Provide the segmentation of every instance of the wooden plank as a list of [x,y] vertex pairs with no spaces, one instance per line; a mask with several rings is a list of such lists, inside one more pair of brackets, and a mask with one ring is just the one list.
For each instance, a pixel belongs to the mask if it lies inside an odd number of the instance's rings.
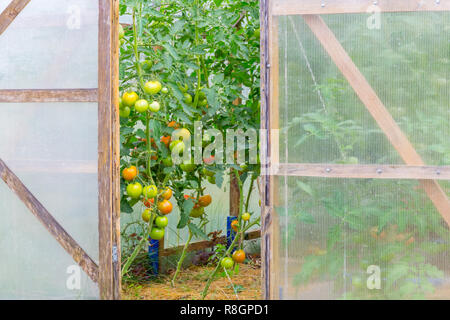
[[111,103],[112,115],[112,167],[112,190],[113,194],[112,203],[112,236],[113,245],[116,249],[117,255],[116,261],[113,261],[113,299],[121,299],[122,286],[121,271],[121,244],[120,205],[120,186],[120,132],[119,99],[119,58],[120,44],[118,32],[119,20],[119,0],[112,0],[111,25],[111,83],[112,99]]
[[[368,82],[359,70],[335,36],[320,16],[314,15],[303,15],[305,21],[354,90],[391,143],[407,165],[423,166],[424,162],[399,127]],[[450,226],[450,201],[440,186],[437,181],[421,180],[421,186],[427,194],[448,225]]]
[[118,162],[117,155],[117,119],[118,107],[113,97],[118,97],[117,60],[117,50],[118,40],[113,33],[117,33],[118,13],[117,0],[99,0],[99,47],[98,102],[98,150],[99,156],[98,160],[99,206],[99,286],[101,299],[120,299],[120,273],[117,266],[120,265],[120,247],[118,246],[120,239],[117,234],[117,220],[119,216],[117,201],[117,177]]
[[5,161],[10,164],[10,167],[16,172],[46,173],[59,173],[82,174],[96,174],[98,169],[98,165],[97,161],[73,160],[63,160],[53,159],[49,160],[37,159],[12,159],[4,158],[4,162]]
[[[187,248],[187,252],[197,251],[213,247],[218,244],[226,244],[227,240],[226,236],[221,236],[214,241],[210,240],[203,241],[191,243]],[[163,257],[173,255],[179,253],[184,249],[184,245],[179,246],[165,249],[160,249],[160,257]],[[245,234],[244,239],[247,240],[253,240],[261,237],[261,233],[260,229],[255,231],[252,231]]]
[[43,225],[56,240],[57,240],[67,253],[71,255],[74,260],[88,275],[94,282],[98,282],[98,273],[99,269],[97,265],[89,256],[55,219],[47,210],[33,195],[20,180],[8,167],[3,160],[0,159],[0,177],[21,200],[32,213]]
[[398,165],[359,165],[337,164],[316,164],[285,163],[279,164],[278,168],[274,170],[276,175],[306,177],[346,178],[365,178],[388,179],[417,179],[450,180],[450,166],[420,166]]
[[279,0],[273,2],[273,14],[278,16],[283,15],[299,15],[312,14],[316,15],[325,14],[338,14],[365,13],[371,10],[372,7],[378,7],[381,12],[407,12],[440,11],[450,11],[450,2],[446,0],[442,0],[438,1],[434,0],[376,0],[326,0]]
[[13,0],[4,10],[0,15],[0,37],[3,33],[9,26],[18,15],[25,7],[30,1],[31,0]]
[[46,102],[97,102],[98,98],[98,89],[10,89],[12,90],[5,89],[0,91],[0,103],[15,103]]

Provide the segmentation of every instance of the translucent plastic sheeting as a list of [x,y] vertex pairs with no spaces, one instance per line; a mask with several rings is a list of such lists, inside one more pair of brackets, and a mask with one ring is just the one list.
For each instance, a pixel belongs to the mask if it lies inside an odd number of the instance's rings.
[[[279,273],[278,283],[282,299],[447,299],[450,286],[450,232],[441,217],[423,191],[418,188],[418,182],[412,180],[341,179],[281,177],[279,193],[283,195],[275,207],[279,215],[280,229],[280,242],[277,249],[278,253]],[[450,183],[442,183],[447,195],[450,195]]]
[[[428,299],[449,298],[450,278],[450,230],[416,180],[347,179],[284,177],[279,175],[274,204],[279,223],[275,255],[277,291],[282,299],[404,299],[413,298]],[[391,115],[427,165],[450,165],[450,48],[447,43],[450,36],[450,13],[414,12],[410,13],[381,13],[381,28],[367,28],[368,14],[326,15],[321,16],[377,94]],[[405,164],[312,32],[300,16],[279,16],[275,31],[278,38],[279,60],[279,86],[280,162],[300,163],[381,164]],[[450,196],[449,181],[438,182],[446,195]]]
[[[98,190],[97,167],[97,103],[43,103],[41,104],[0,104],[0,156],[33,194],[90,256],[94,261],[98,262]],[[0,267],[0,299],[42,299],[61,298],[65,299],[98,298],[98,288],[32,214],[10,189],[0,179],[0,252],[2,256]]]
[[[32,0],[23,10],[0,37],[0,89],[46,89],[69,88],[97,88],[98,44],[98,1],[86,0]],[[0,11],[11,1],[4,0],[0,5]]]
[[[450,165],[450,157],[450,49],[448,42],[450,35],[450,13],[381,13],[381,29],[367,29],[368,14],[326,15],[322,17],[379,97],[426,164],[431,165]],[[379,127],[324,49],[300,16],[278,17],[280,100],[280,127],[283,131],[280,141],[280,161],[303,163],[352,163],[375,164],[403,164],[402,160]]]

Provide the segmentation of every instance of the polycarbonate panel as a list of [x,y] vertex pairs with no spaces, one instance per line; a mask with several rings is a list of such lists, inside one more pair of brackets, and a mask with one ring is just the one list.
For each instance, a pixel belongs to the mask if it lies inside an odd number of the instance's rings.
[[[276,267],[275,290],[283,299],[450,299],[450,235],[448,227],[431,201],[415,180],[308,178],[279,176],[273,191],[277,198],[274,204],[280,227],[274,231],[281,242],[273,243]],[[380,29],[367,23],[372,14],[338,14],[321,16],[380,98],[388,111],[427,165],[450,165],[450,46],[450,12],[410,12],[406,13],[380,13]],[[272,27],[278,40],[278,103],[270,108],[278,107],[280,128],[279,151],[280,162],[297,163],[376,164],[405,164],[401,158],[315,36],[299,15],[277,17],[277,25]],[[450,182],[440,181],[440,185],[446,195],[450,197]]]
[[[44,89],[67,88],[97,88],[98,44],[98,1],[86,0],[32,0],[23,10],[0,37],[0,89]],[[11,1],[1,1],[0,10],[4,8]]]
[[[322,17],[379,97],[426,164],[433,165],[450,165],[450,59],[450,49],[448,42],[450,35],[450,12],[414,12],[410,13],[381,13],[381,29],[369,29],[367,25],[369,14],[326,15]],[[378,164],[402,164],[403,161],[324,49],[300,16],[278,17],[280,101],[280,126],[282,130],[280,154],[281,161],[303,163],[349,163]]]
[[[420,189],[417,181],[410,180],[354,179],[343,179],[280,177],[278,191],[282,195],[276,208],[280,225],[280,242],[277,249],[279,256],[279,291],[282,299],[447,299],[450,286],[450,233],[442,218],[424,192]],[[450,183],[441,183],[448,197],[450,195]]]
[[[42,103],[10,104],[2,103],[0,107],[0,157],[62,226],[98,264],[98,219],[97,138],[98,134],[97,121],[98,103]],[[98,288],[65,251],[9,188],[0,180],[0,212],[3,220],[0,226],[0,251],[2,255],[2,262],[0,266],[0,299],[60,299],[99,298]]]

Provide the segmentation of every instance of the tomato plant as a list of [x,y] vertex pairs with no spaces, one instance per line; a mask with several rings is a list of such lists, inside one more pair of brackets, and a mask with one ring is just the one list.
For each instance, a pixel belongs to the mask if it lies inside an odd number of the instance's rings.
[[[208,207],[214,199],[205,192],[208,185],[213,184],[222,187],[225,175],[240,172],[239,178],[242,183],[248,178],[252,183],[245,205],[242,198],[242,210],[247,209],[253,184],[259,175],[259,164],[246,164],[244,169],[236,164],[215,163],[216,153],[200,158],[200,163],[192,159],[176,163],[174,155],[194,154],[199,147],[201,151],[215,141],[215,137],[204,133],[209,129],[215,129],[224,135],[228,129],[259,129],[259,37],[255,35],[259,27],[259,12],[258,1],[209,1],[204,0],[152,1],[151,5],[147,1],[125,0],[120,3],[121,15],[129,16],[131,23],[124,28],[120,53],[121,131],[121,168],[135,166],[139,172],[134,179],[135,183],[129,184],[127,180],[122,180],[121,206],[124,213],[149,209],[150,216],[143,229],[142,240],[125,256],[122,274],[126,273],[133,260],[144,246],[149,236],[153,239],[162,238],[161,220],[177,206],[179,210],[179,217],[172,216],[167,219],[177,219],[177,229],[188,228],[188,235],[185,250],[193,238],[207,239],[204,228],[208,222]],[[174,283],[186,254],[184,249],[173,278]],[[198,129],[201,133],[200,146],[192,146]],[[136,182],[145,188],[134,192]],[[243,234],[245,226],[242,222],[238,238]],[[158,190],[156,194],[147,187],[153,186]]]

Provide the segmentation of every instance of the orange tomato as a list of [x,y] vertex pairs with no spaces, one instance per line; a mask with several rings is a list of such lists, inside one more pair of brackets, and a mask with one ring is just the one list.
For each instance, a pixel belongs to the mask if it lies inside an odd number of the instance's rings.
[[166,215],[170,213],[172,211],[173,207],[173,206],[171,202],[167,200],[162,200],[164,201],[159,202],[157,206],[159,211],[164,215]]
[[200,196],[198,200],[198,204],[202,207],[206,207],[212,202],[212,198],[211,195],[202,195],[204,196]]
[[172,121],[168,123],[168,127],[175,128],[173,129],[177,129],[179,128],[179,124],[174,121]]
[[161,195],[165,200],[169,200],[172,196],[173,193],[171,189],[170,188],[166,188],[161,194]]
[[160,140],[160,141],[166,145],[166,147],[170,147],[169,146],[171,140],[171,136],[162,136]]
[[146,207],[150,208],[151,206],[154,202],[154,198],[149,198],[151,199],[144,199],[143,202]]
[[238,232],[238,220],[233,220],[231,223],[231,228],[236,232]]
[[157,160],[158,158],[158,156],[156,155],[152,155],[151,158],[151,160]]
[[127,181],[131,181],[131,180],[135,179],[138,173],[138,171],[136,167],[134,166],[130,166],[129,168],[125,168],[122,172],[122,174],[123,178]]
[[237,263],[243,263],[245,260],[246,256],[244,250],[236,250],[232,255],[232,259]]

